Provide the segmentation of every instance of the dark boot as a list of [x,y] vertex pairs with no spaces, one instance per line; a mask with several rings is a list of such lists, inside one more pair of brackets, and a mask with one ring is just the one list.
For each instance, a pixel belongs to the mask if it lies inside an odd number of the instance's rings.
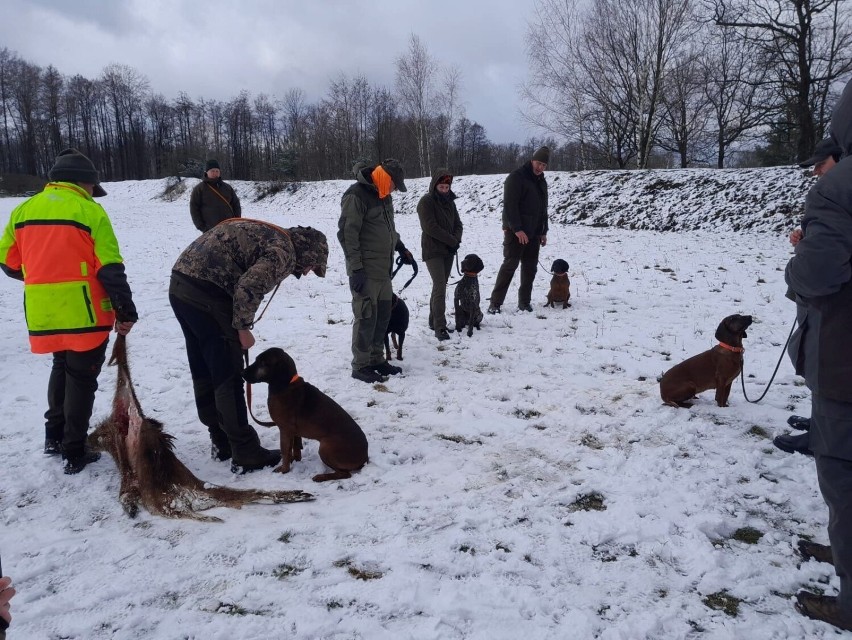
[[378,383],[387,381],[387,377],[379,374],[371,367],[364,367],[352,371],[352,378],[368,383]]
[[257,451],[250,455],[234,456],[231,466],[231,472],[237,474],[243,474],[276,465],[281,461],[281,454],[280,450],[269,450],[261,447]]
[[43,451],[45,455],[60,455],[62,452],[62,443],[61,439],[56,439],[46,438],[44,443],[44,447]]
[[797,545],[798,551],[802,558],[806,561],[813,559],[819,562],[834,564],[832,552],[830,546],[816,543],[806,540],[799,540]]
[[440,341],[450,340],[450,336],[448,330],[445,328],[441,329],[435,331],[436,338]]
[[66,475],[71,475],[79,473],[89,464],[97,461],[101,458],[101,454],[81,445],[68,447],[64,445],[62,455],[64,461],[63,470]]
[[787,419],[787,424],[791,427],[796,430],[807,431],[810,429],[810,418],[806,418],[801,416],[796,415],[792,415]]
[[774,438],[773,443],[776,447],[788,453],[800,453],[804,455],[813,456],[813,452],[809,448],[809,433],[805,433],[800,435],[781,435]]
[[230,443],[226,434],[217,426],[215,427],[208,427],[211,443],[211,456],[214,460],[225,461],[232,457],[232,452]]
[[387,362],[383,362],[376,365],[372,365],[371,367],[375,372],[381,376],[385,376],[394,375],[400,374],[402,371],[401,367],[396,366],[392,365]]
[[534,311],[533,310],[529,302],[526,303],[519,303],[518,308],[521,311],[530,312]]
[[796,596],[797,602],[795,608],[803,615],[812,619],[826,622],[840,629],[852,631],[852,619],[841,611],[837,597],[831,596],[818,595],[807,591],[800,591]]

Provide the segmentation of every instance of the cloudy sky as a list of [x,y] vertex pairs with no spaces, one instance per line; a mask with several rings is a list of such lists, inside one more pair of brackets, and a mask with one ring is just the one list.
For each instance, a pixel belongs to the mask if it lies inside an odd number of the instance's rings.
[[239,2],[166,0],[0,0],[0,47],[7,47],[29,61],[44,66],[52,63],[62,74],[96,78],[108,63],[127,64],[148,77],[152,90],[171,98],[183,91],[193,97],[230,99],[242,90],[282,97],[289,88],[302,88],[311,103],[323,96],[332,77],[364,73],[373,84],[394,85],[394,60],[407,49],[410,34],[416,33],[440,64],[460,68],[468,117],[482,124],[493,142],[522,142],[531,133],[519,118],[518,87],[526,75],[525,34],[533,0],[373,0],[367,3],[350,0],[318,0],[311,2],[284,0],[243,0]]

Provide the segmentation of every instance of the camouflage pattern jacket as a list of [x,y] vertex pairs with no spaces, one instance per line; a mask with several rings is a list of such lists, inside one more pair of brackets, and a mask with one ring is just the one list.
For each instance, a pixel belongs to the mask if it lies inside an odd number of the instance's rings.
[[297,265],[296,251],[288,231],[260,221],[241,218],[218,225],[198,238],[184,250],[173,267],[173,271],[195,279],[211,283],[226,292],[233,299],[233,315],[232,326],[236,329],[248,329],[252,327],[255,316],[264,296],[285,278],[293,273]]

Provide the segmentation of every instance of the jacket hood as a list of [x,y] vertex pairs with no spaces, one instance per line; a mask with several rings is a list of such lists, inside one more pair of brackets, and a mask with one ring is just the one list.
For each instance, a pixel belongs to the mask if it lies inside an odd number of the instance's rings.
[[296,265],[294,273],[300,274],[306,267],[313,267],[316,275],[320,277],[325,277],[329,251],[326,236],[321,232],[310,227],[297,226],[286,230],[295,250],[295,259]]
[[375,189],[375,186],[371,177],[372,172],[374,171],[377,165],[374,164],[358,163],[353,168],[353,172],[358,183],[367,185]]
[[845,87],[840,99],[836,105],[833,112],[831,122],[831,133],[841,148],[843,157],[852,155],[852,80],[850,80]]
[[[445,176],[452,176],[452,173],[448,168],[441,167],[434,170],[429,186],[428,193],[432,195],[439,195],[436,189],[437,184],[440,179]],[[457,196],[453,193],[452,186],[447,196],[451,199],[455,199]]]

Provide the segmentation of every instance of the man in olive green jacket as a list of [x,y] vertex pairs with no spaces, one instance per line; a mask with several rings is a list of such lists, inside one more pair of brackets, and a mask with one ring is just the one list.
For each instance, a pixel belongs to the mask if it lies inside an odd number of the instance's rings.
[[391,193],[396,189],[405,193],[404,169],[396,159],[389,159],[376,166],[355,165],[354,169],[357,181],[343,195],[337,236],[343,249],[352,297],[354,321],[352,339],[352,377],[368,383],[385,381],[388,375],[400,374],[401,368],[389,364],[384,357],[384,338],[391,314],[392,296],[391,271],[396,250],[405,264],[413,264],[413,257],[402,242],[395,228],[393,203]]
[[417,207],[422,233],[421,242],[423,259],[432,280],[432,288],[430,300],[429,328],[434,330],[436,338],[441,341],[450,339],[446,319],[446,285],[452,270],[453,258],[457,252],[462,239],[463,227],[455,202],[456,196],[451,189],[453,177],[447,168],[438,168],[433,175],[428,192],[420,200]]
[[190,211],[193,222],[197,229],[203,233],[207,231],[223,220],[241,217],[241,206],[240,201],[234,189],[227,183],[222,180],[220,166],[217,160],[211,159],[206,162],[204,178],[195,187],[191,193],[190,200]]

